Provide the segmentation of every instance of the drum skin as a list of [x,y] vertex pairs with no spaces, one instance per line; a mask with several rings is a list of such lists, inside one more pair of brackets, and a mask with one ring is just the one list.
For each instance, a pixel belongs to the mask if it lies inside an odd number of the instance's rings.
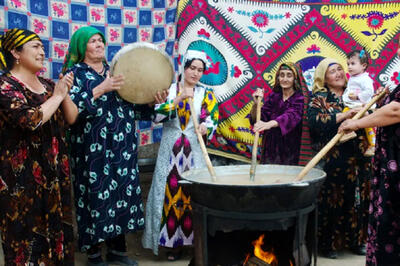
[[111,75],[114,76],[121,74],[124,76],[124,83],[118,91],[119,95],[126,101],[137,104],[146,104],[154,102],[154,97],[157,91],[168,90],[173,80],[174,72],[172,61],[166,53],[158,49],[155,45],[148,43],[134,43],[126,46],[119,50],[112,60],[111,67]]

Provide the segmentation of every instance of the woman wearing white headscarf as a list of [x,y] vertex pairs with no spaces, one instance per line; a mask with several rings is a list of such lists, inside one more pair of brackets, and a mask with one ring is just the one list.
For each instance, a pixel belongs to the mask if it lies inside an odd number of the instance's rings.
[[218,120],[218,106],[213,91],[198,84],[207,66],[208,61],[205,53],[193,50],[188,50],[184,57],[181,68],[181,77],[179,82],[171,85],[166,102],[155,106],[156,115],[155,122],[163,122],[163,133],[152,183],[146,207],[145,231],[142,241],[143,247],[153,249],[154,254],[158,255],[158,246],[173,248],[167,254],[169,260],[180,259],[180,247],[193,244],[192,213],[190,203],[190,197],[178,183],[183,172],[193,168],[202,168],[206,166],[196,135],[188,100],[192,96],[196,115],[197,114],[199,121],[199,130],[202,135],[206,135],[208,139],[211,139],[216,129]]
[[[369,191],[370,159],[362,155],[369,146],[363,132],[359,130],[356,138],[334,146],[325,156],[323,160],[323,169],[327,175],[326,179],[321,189],[318,200],[318,244],[320,252],[325,256],[335,260],[338,256],[337,251],[347,247],[351,249],[355,254],[365,255],[366,230],[368,215]],[[307,115],[314,149],[319,151],[335,135],[341,122],[352,117],[357,111],[356,107],[344,113],[343,112],[344,105],[342,97],[347,83],[342,65],[336,59],[326,58],[319,63],[315,71],[313,90],[313,94],[311,98]]]

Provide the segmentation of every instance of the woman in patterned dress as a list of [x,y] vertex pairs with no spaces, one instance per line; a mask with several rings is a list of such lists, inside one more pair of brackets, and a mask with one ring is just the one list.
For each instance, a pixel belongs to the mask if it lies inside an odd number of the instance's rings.
[[73,75],[66,75],[56,84],[49,80],[36,75],[43,67],[45,54],[41,40],[35,33],[22,29],[11,29],[0,37],[0,68],[5,72],[0,78],[0,228],[5,262],[0,265],[74,265],[73,234],[71,200],[71,182],[69,172],[69,165],[65,135],[65,121],[60,106],[63,105],[64,114],[68,116],[72,102],[67,95],[73,81]]
[[171,85],[166,103],[156,105],[156,122],[163,122],[163,133],[152,183],[146,207],[146,225],[142,242],[144,247],[153,249],[154,254],[158,255],[158,246],[173,248],[168,254],[168,260],[174,260],[180,257],[182,245],[193,245],[192,214],[189,195],[178,182],[183,172],[193,168],[203,168],[205,164],[196,135],[189,107],[188,98],[193,97],[195,112],[199,118],[199,127],[200,133],[210,139],[216,130],[218,119],[218,109],[217,102],[212,90],[197,85],[208,63],[205,53],[193,50],[188,50],[182,64],[183,68],[181,82]]
[[[337,250],[346,247],[350,248],[355,254],[365,255],[365,246],[369,196],[370,160],[362,155],[368,145],[365,137],[362,131],[357,131],[358,137],[333,147],[324,158],[323,170],[327,173],[327,177],[323,185],[319,196],[318,217],[318,245],[322,254],[332,259],[337,258]],[[336,133],[340,123],[344,120],[352,117],[359,110],[353,109],[345,113],[341,113],[344,107],[342,97],[346,84],[344,69],[336,60],[328,58],[321,61],[315,71],[313,90],[313,95],[310,101],[308,117],[311,135],[315,150],[320,150]]]
[[[71,161],[78,229],[78,243],[81,251],[86,251],[88,256],[88,265],[106,265],[101,256],[101,243],[105,241],[108,248],[107,257],[107,262],[116,263],[123,265],[137,265],[136,262],[127,257],[126,252],[125,234],[142,229],[144,225],[143,206],[139,181],[137,161],[137,133],[135,127],[135,119],[148,120],[153,118],[154,110],[147,105],[134,105],[123,100],[116,91],[123,83],[123,76],[109,77],[109,65],[104,61],[105,55],[105,39],[102,33],[94,27],[82,27],[74,33],[71,39],[68,53],[64,67],[64,71],[70,71],[74,73],[74,83],[70,91],[71,98],[75,105],[75,116],[71,128]],[[157,93],[156,98],[159,103],[163,101]]]
[[[377,127],[376,148],[373,166],[374,174],[371,184],[369,215],[366,264],[373,266],[392,266],[399,265],[400,261],[400,84],[383,101],[384,105],[373,113],[359,120],[347,120],[340,125],[339,132],[343,131],[348,132],[364,128],[373,127]],[[400,57],[400,47],[397,51],[397,56]]]

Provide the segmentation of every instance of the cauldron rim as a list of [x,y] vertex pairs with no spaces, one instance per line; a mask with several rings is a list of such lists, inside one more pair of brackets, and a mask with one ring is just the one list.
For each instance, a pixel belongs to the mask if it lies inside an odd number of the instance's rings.
[[[211,181],[211,176],[207,182],[202,182],[202,180],[197,180],[189,178],[193,172],[203,172],[209,174],[207,168],[195,168],[184,172],[182,175],[183,180],[193,184],[200,184],[203,186],[226,186],[237,187],[260,188],[264,187],[268,188],[273,187],[302,186],[306,186],[312,183],[320,182],[321,180],[326,178],[326,174],[323,170],[316,168],[312,168],[303,180],[297,182],[283,183],[261,184],[235,184],[219,183],[215,183]],[[265,164],[256,166],[259,168],[267,167],[274,168],[278,168],[297,169],[299,173],[304,167],[303,166],[291,165],[266,164]],[[217,170],[224,168],[228,168],[235,167],[246,168],[250,169],[250,165],[246,164],[242,164],[240,165],[217,166],[213,168]],[[309,175],[314,172],[319,172],[320,176],[309,179],[306,179]]]

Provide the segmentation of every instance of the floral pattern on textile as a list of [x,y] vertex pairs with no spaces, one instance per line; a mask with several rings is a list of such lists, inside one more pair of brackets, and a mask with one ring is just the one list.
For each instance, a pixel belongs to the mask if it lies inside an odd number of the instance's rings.
[[[371,199],[369,209],[370,214],[369,218],[368,233],[367,256],[367,265],[397,265],[400,259],[400,189],[399,169],[400,159],[400,124],[398,123],[393,125],[377,128],[377,139],[375,155],[373,167],[374,173],[371,183],[371,191],[370,195]],[[400,102],[400,86],[398,86],[389,96],[385,101],[385,104],[394,101]]]
[[[252,94],[255,88],[263,87],[267,96],[275,83],[274,75],[281,64],[288,61],[300,64],[308,85],[312,87],[315,68],[324,57],[337,59],[342,65],[346,66],[346,54],[353,50],[364,49],[371,59],[368,70],[375,82],[383,86],[391,82],[392,73],[391,68],[393,55],[396,51],[398,37],[400,30],[400,1],[332,0],[317,1],[313,0],[268,1],[228,0],[211,1],[199,0],[179,1],[177,16],[177,24],[178,54],[182,56],[187,49],[194,48],[204,51],[215,65],[213,73],[204,73],[201,83],[212,87],[218,100],[220,115],[220,121],[216,136],[209,142],[208,149],[213,154],[229,157],[233,154],[246,158],[251,158],[251,149],[254,138],[247,115],[252,107]],[[307,158],[300,158],[300,164],[306,164]]]
[[[327,177],[321,189],[318,200],[319,204],[318,211],[318,224],[319,248],[322,250],[338,250],[345,247],[354,247],[365,243],[367,231],[368,208],[369,198],[369,184],[370,160],[362,155],[367,146],[366,139],[362,131],[357,131],[357,138],[335,146],[330,150],[323,160],[321,165],[327,174]],[[335,135],[340,124],[336,124],[336,114],[340,113],[344,107],[342,98],[335,96],[333,93],[329,92],[317,92],[311,99],[308,112],[308,117],[311,135],[313,142],[314,150],[320,150]]]
[[25,265],[29,263],[49,265],[74,265],[74,259],[71,196],[71,181],[69,175],[67,145],[64,130],[64,120],[62,112],[59,108],[46,123],[42,124],[42,114],[40,107],[53,93],[54,83],[48,80],[38,78],[46,90],[43,94],[33,93],[14,77],[5,74],[0,77],[0,137],[2,141],[0,145],[0,228],[5,258],[5,265]]
[[[106,74],[100,75],[93,69],[85,63],[78,63],[70,70],[74,72],[74,84],[70,91],[71,98],[78,107],[79,113],[77,121],[71,128],[71,163],[74,182],[75,200],[79,239],[78,240],[79,248],[84,251],[95,244],[122,234],[142,229],[144,225],[143,206],[139,181],[137,162],[137,141],[138,135],[135,129],[135,119],[149,120],[153,118],[153,110],[146,105],[134,105],[125,101],[114,91],[106,93],[94,101],[92,90],[106,79]],[[105,64],[106,72],[109,71],[109,66]]]

